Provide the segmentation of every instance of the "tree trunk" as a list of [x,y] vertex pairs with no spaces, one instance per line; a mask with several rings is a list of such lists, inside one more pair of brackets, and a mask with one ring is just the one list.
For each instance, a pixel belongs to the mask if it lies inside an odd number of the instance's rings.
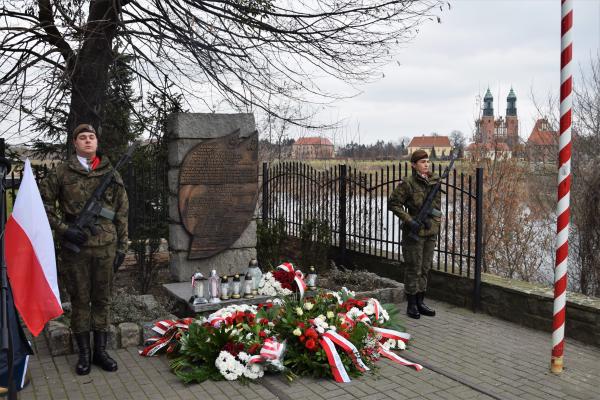
[[96,130],[101,141],[102,123],[101,116],[108,76],[108,70],[113,60],[112,43],[116,33],[117,10],[113,7],[113,1],[101,0],[91,1],[88,22],[85,27],[83,44],[77,55],[71,75],[71,84],[72,88],[70,110],[69,116],[67,121],[68,141],[67,147],[72,148],[72,138],[71,134],[76,126],[82,123],[91,124]]

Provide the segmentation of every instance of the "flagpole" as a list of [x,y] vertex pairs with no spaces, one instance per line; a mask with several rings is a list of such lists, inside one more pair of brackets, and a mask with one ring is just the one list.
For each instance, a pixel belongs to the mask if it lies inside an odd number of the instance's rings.
[[3,138],[0,138],[0,259],[1,309],[1,328],[0,335],[2,352],[6,351],[7,357],[7,377],[8,399],[13,400],[17,399],[15,383],[13,378],[14,360],[11,332],[9,328],[8,307],[8,280],[5,260],[4,233],[6,218],[5,212],[6,212],[4,180],[10,169],[10,163],[5,157],[5,143]]

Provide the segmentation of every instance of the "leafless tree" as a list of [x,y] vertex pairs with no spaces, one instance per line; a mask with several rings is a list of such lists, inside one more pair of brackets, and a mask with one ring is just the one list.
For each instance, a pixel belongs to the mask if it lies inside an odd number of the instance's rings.
[[391,59],[394,46],[411,40],[424,20],[437,18],[433,13],[443,4],[437,0],[146,0],[0,0],[0,11],[2,36],[0,40],[0,120],[21,128],[23,107],[36,111],[42,105],[68,104],[67,132],[83,121],[101,127],[102,107],[109,67],[121,55],[131,56],[140,87],[161,90],[165,81],[173,83],[191,104],[200,101],[211,111],[226,105],[235,110],[253,111],[260,110],[298,124],[306,122],[301,116],[280,114],[268,105],[276,98],[302,101],[326,102],[337,96],[318,87],[318,76],[332,76],[351,84],[374,79],[377,67]]
[[[600,147],[600,53],[592,57],[586,67],[581,67],[575,81],[573,99],[572,152],[571,170],[572,174],[571,196],[571,220],[572,226],[569,243],[571,250],[569,266],[569,279],[573,281],[575,288],[585,294],[600,296],[600,229],[598,197],[600,192],[600,179],[595,171],[600,162],[600,155],[597,151]],[[554,130],[559,131],[559,101],[557,95],[551,94],[541,101],[533,97],[539,116],[548,119]]]

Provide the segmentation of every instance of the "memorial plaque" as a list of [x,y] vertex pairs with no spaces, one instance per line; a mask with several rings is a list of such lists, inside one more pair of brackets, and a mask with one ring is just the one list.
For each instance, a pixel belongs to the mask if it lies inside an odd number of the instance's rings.
[[246,229],[254,214],[258,191],[258,133],[255,131],[247,136],[240,136],[239,129],[228,135],[213,139],[208,139],[192,148],[185,157],[180,169],[178,202],[182,223],[191,236],[188,259],[200,259],[210,257],[230,247]]

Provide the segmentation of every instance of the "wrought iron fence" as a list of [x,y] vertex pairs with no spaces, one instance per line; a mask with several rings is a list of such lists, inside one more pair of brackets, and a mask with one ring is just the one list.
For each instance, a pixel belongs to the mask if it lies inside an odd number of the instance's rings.
[[[339,165],[323,170],[316,170],[306,163],[294,162],[282,162],[270,164],[262,163],[262,221],[272,221],[283,217],[289,235],[299,237],[302,224],[311,219],[327,221],[332,231],[332,243],[342,254],[349,250],[384,258],[400,260],[402,235],[398,219],[387,208],[387,201],[393,190],[410,172],[410,164],[400,162],[372,172],[363,172],[346,165]],[[475,176],[458,173],[455,168],[442,184],[442,208],[445,216],[438,239],[434,263],[436,269],[479,279],[481,263],[482,209],[482,169],[477,169]],[[441,174],[442,164],[432,166]]]
[[[121,172],[128,195],[129,203],[129,235],[132,239],[151,234],[160,234],[165,238],[168,234],[168,191],[167,166],[161,163],[141,162],[139,163],[130,163],[125,170]],[[5,204],[9,213],[16,198],[21,179],[22,165],[16,167],[5,177]],[[37,182],[40,183],[60,161],[53,161],[42,165],[32,165],[32,169]]]

